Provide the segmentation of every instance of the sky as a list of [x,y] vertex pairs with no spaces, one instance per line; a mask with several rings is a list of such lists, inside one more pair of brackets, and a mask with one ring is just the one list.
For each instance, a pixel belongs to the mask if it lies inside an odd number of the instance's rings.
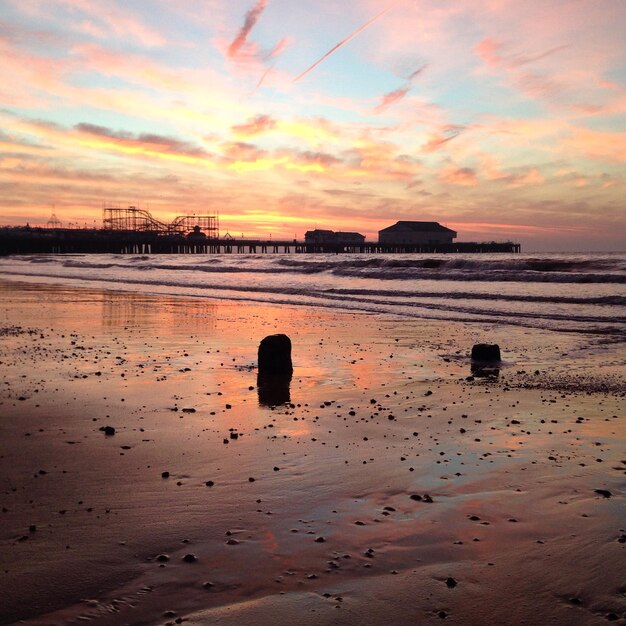
[[455,230],[462,241],[519,241],[527,251],[626,251],[626,3],[622,0],[81,0],[0,0],[0,225],[46,224],[53,212],[64,225],[101,225],[103,206],[138,206],[165,221],[187,214],[219,215],[221,233],[247,237],[302,238],[306,230],[317,228],[360,232],[375,241],[377,231],[399,220],[437,221]]

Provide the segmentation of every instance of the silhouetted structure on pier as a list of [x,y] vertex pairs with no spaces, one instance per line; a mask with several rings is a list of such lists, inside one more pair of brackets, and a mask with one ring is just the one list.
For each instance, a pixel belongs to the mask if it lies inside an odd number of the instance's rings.
[[411,245],[423,245],[452,244],[457,235],[455,231],[443,226],[437,222],[411,221],[399,221],[393,225],[379,231],[379,243],[383,244],[402,245],[406,244]]
[[365,242],[365,236],[359,233],[353,232],[347,232],[318,229],[305,232],[305,244],[321,244],[346,245],[361,244]]
[[147,232],[161,234],[185,234],[197,228],[197,232],[202,232],[209,239],[219,239],[219,219],[217,215],[190,215],[178,216],[169,224],[156,219],[148,211],[132,206],[126,208],[116,207],[104,207],[103,212],[103,230],[131,232]]

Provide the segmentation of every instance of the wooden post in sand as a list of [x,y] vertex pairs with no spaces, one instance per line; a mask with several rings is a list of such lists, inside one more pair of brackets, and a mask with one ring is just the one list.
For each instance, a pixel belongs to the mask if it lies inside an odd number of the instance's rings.
[[261,342],[258,351],[258,371],[259,375],[287,375],[291,376],[293,372],[293,367],[291,357],[291,340],[286,334],[276,334],[265,337]]
[[276,406],[290,402],[290,384],[293,372],[293,367],[291,357],[291,340],[286,334],[275,334],[264,338],[259,345],[258,354],[258,367],[257,384],[260,406]]
[[501,358],[500,349],[498,344],[486,344],[482,343],[480,344],[476,344],[472,347],[471,358],[472,361],[476,361],[494,363],[500,362]]

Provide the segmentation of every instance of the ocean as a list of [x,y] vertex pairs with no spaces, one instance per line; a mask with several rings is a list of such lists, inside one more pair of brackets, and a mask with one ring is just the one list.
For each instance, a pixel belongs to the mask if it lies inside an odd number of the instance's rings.
[[178,295],[348,310],[365,313],[521,326],[566,332],[605,335],[619,341],[626,339],[626,253],[603,254],[487,254],[483,255],[391,254],[380,255],[330,254],[307,255],[283,254],[244,255],[238,254],[206,255],[116,255],[112,254],[38,255],[0,257],[0,277],[19,281],[110,289],[152,294]]

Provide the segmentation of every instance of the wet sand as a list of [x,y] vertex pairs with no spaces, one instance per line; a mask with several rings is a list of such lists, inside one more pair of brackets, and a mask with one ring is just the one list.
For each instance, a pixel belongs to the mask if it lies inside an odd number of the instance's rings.
[[[626,623],[626,479],[624,346],[577,334],[267,306],[0,282],[0,521],[0,623],[63,624],[87,621],[99,624],[421,624],[583,624]],[[294,378],[273,406],[257,386],[256,352],[260,338],[283,331],[293,339]],[[473,377],[468,356],[473,342],[499,342],[504,361],[498,376]]]

